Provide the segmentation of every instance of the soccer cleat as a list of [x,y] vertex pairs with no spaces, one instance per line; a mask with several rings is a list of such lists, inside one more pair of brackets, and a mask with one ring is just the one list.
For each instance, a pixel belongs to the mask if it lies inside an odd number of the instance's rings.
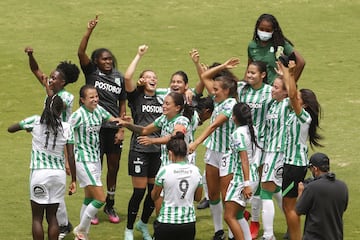
[[222,230],[217,231],[214,235],[213,240],[225,240],[225,232]]
[[104,207],[104,213],[108,215],[109,221],[112,223],[119,223],[120,221],[120,219],[113,207]]
[[199,203],[197,207],[197,209],[205,209],[209,207],[209,200],[205,198],[203,198]]
[[258,235],[260,226],[260,223],[259,222],[255,222],[251,221],[250,228],[251,235],[252,239],[256,239]]
[[284,234],[283,239],[290,239],[288,229],[287,232]]
[[125,232],[125,236],[124,240],[134,240],[133,231],[132,229],[127,229],[126,227]]
[[68,234],[73,230],[73,227],[71,223],[69,221],[67,226],[59,226],[59,233],[58,240],[63,240],[66,236]]
[[152,240],[152,238],[148,230],[148,228],[147,224],[143,223],[142,221],[138,221],[135,225],[135,229],[141,232],[143,237],[143,240]]
[[99,224],[99,220],[96,214],[91,220],[91,224],[94,225],[98,225]]
[[86,233],[78,229],[78,226],[76,226],[73,231],[73,232],[75,236],[74,240],[88,240],[87,235]]

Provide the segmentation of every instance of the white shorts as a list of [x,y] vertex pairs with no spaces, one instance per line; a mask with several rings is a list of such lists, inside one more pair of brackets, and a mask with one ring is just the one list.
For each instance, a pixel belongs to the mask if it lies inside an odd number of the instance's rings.
[[[246,207],[247,202],[250,202],[251,198],[250,199],[246,199],[242,193],[242,192],[244,188],[245,187],[243,182],[236,182],[232,180],[229,185],[227,191],[225,198],[225,201],[233,201],[237,203],[241,206]],[[254,195],[258,187],[258,182],[256,182],[250,181],[250,186],[252,190],[252,196]]]
[[283,153],[275,152],[266,152],[265,154],[263,167],[262,172],[261,182],[273,182],[278,186],[282,186],[282,182],[283,168],[284,155]]
[[79,181],[79,185],[82,189],[83,188],[90,185],[91,186],[102,186],[101,177],[101,162],[99,161],[97,162],[76,162],[76,170],[77,180]]
[[30,199],[35,202],[39,204],[52,204],[59,203],[64,200],[65,191],[66,183],[66,174],[64,170],[46,169],[41,169],[37,170],[32,170],[30,173]]
[[222,177],[226,176],[233,173],[234,169],[233,158],[229,157],[232,155],[229,153],[224,153],[213,151],[214,150],[207,149],[205,155],[205,163],[215,167],[219,169],[219,176]]

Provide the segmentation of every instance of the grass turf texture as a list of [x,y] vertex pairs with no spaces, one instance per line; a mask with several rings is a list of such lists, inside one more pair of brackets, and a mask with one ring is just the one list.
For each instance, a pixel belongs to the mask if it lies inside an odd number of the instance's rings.
[[[359,215],[359,205],[358,170],[360,166],[358,159],[360,100],[358,91],[360,84],[358,80],[360,61],[357,53],[360,46],[358,33],[359,23],[360,1],[349,0],[311,1],[306,0],[258,1],[196,1],[192,0],[174,1],[123,1],[107,0],[103,1],[85,0],[54,1],[46,0],[18,1],[2,0],[0,4],[2,11],[0,22],[1,35],[0,42],[1,47],[0,68],[1,104],[0,109],[1,169],[0,188],[2,204],[0,223],[2,227],[0,239],[31,239],[31,216],[28,191],[28,182],[31,135],[23,132],[10,135],[6,130],[9,125],[33,114],[41,114],[45,93],[29,69],[27,57],[23,51],[26,45],[32,46],[41,69],[48,74],[62,60],[71,60],[77,64],[77,48],[89,20],[99,13],[100,21],[90,40],[87,53],[98,47],[109,47],[117,57],[119,70],[124,71],[136,53],[139,44],[148,44],[150,48],[137,69],[138,74],[143,69],[153,69],[158,74],[160,87],[167,87],[171,73],[181,69],[188,73],[192,88],[197,80],[196,72],[187,52],[192,48],[199,48],[202,62],[210,64],[215,61],[222,62],[232,56],[239,56],[242,64],[233,71],[239,76],[243,76],[247,60],[247,45],[252,37],[255,22],[259,15],[266,12],[276,15],[284,33],[295,45],[306,61],[306,66],[299,83],[299,87],[314,89],[324,110],[321,125],[325,148],[315,150],[326,152],[330,157],[332,170],[347,183],[350,191],[350,202],[344,217],[345,239],[357,239],[360,232]],[[116,195],[116,207],[122,220],[118,225],[110,224],[103,212],[99,213],[100,225],[91,227],[90,239],[122,239],[126,224],[127,204],[132,191],[130,178],[127,174],[127,162],[129,131],[127,131]],[[209,209],[197,212],[197,239],[210,239],[213,233],[213,227]],[[84,193],[79,189],[76,195],[66,197],[69,217],[74,226],[79,223],[79,213]],[[274,227],[276,238],[281,239],[286,227],[284,217],[277,211]],[[78,89],[85,83],[82,73],[77,83],[69,85],[66,89],[73,93],[78,101]],[[198,153],[198,165],[203,168],[202,156],[205,150],[201,147]],[[135,231],[135,239],[140,239],[140,234]]]

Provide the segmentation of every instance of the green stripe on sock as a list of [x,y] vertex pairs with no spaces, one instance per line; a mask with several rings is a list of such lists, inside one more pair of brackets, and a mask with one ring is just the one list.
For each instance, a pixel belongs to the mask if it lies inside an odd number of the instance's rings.
[[97,200],[93,200],[91,203],[95,208],[99,209],[106,203]]
[[217,205],[221,200],[222,199],[218,199],[213,201],[211,200],[209,200],[209,203],[212,205]]
[[260,195],[261,199],[267,200],[271,200],[273,195],[273,193],[264,189],[261,189]]
[[87,206],[89,204],[94,200],[91,198],[84,198],[83,204]]
[[236,218],[239,220],[240,219],[244,218],[244,211],[239,211],[237,214]]

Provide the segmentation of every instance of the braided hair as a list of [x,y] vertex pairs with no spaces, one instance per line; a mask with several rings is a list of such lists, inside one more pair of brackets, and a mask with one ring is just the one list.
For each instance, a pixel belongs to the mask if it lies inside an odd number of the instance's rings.
[[53,131],[54,137],[52,149],[55,149],[56,143],[56,139],[58,134],[58,130],[62,128],[62,124],[60,116],[62,111],[63,111],[64,105],[62,99],[58,95],[54,95],[52,96],[48,96],[45,103],[45,107],[43,111],[40,119],[40,123],[42,124],[46,124],[47,128],[46,134],[47,136],[46,141],[45,148],[47,148],[49,137],[50,130],[52,133]]
[[242,102],[235,104],[233,108],[233,115],[236,119],[238,122],[238,123],[240,126],[247,125],[250,132],[251,140],[253,144],[254,145],[260,149],[262,149],[258,144],[256,139],[251,112],[251,108],[245,103]]

